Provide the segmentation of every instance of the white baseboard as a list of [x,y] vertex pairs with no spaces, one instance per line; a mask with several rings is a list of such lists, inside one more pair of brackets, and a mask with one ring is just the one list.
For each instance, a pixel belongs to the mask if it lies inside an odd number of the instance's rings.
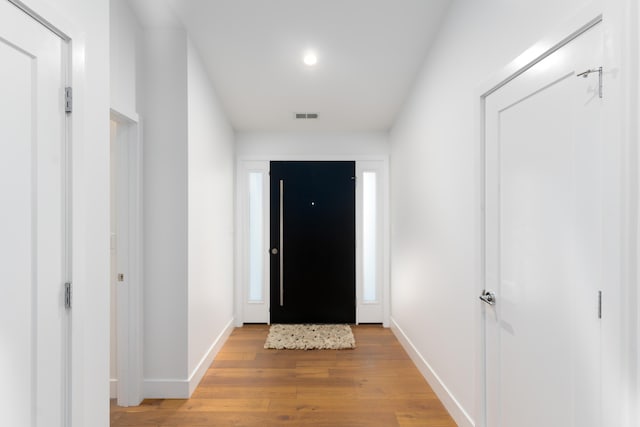
[[216,356],[234,329],[234,319],[231,319],[212,344],[207,352],[189,377],[188,386],[189,398],[195,390]]
[[118,384],[118,379],[112,379],[114,378],[110,379],[110,399],[114,399],[117,398]]
[[474,427],[475,423],[470,416],[449,390],[404,332],[396,322],[395,319],[391,318],[391,330],[397,338],[414,363],[441,401],[458,426],[463,427]]
[[189,398],[196,388],[217,354],[234,328],[234,319],[231,319],[216,338],[204,356],[191,374],[188,379],[145,379],[143,382],[144,398],[171,398],[184,399]]

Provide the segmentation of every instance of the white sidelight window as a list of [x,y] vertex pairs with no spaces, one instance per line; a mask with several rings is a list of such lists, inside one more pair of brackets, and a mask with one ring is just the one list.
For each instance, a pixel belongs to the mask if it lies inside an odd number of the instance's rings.
[[249,204],[248,208],[249,220],[248,240],[249,244],[249,266],[248,289],[248,302],[264,302],[264,285],[265,281],[264,272],[264,247],[265,249],[264,234],[265,225],[264,222],[264,176],[263,172],[249,172]]
[[236,257],[237,279],[235,292],[237,304],[236,308],[238,317],[236,325],[240,326],[243,322],[250,323],[266,323],[269,319],[268,313],[269,293],[269,256],[268,252],[269,238],[269,161],[239,161],[237,168],[237,210],[238,214],[237,221],[239,225]]
[[357,323],[379,323],[388,324],[388,309],[384,301],[388,301],[388,271],[386,267],[386,261],[388,254],[386,250],[387,241],[386,236],[388,224],[386,215],[387,197],[387,167],[384,161],[369,160],[356,162],[357,186],[356,190],[357,204],[357,249],[356,253],[357,261]]
[[377,173],[374,171],[367,171],[362,173],[363,199],[362,205],[363,225],[362,235],[363,249],[363,300],[365,303],[370,302],[376,302],[378,299],[378,274],[377,269],[379,264],[378,253],[378,237],[377,178]]

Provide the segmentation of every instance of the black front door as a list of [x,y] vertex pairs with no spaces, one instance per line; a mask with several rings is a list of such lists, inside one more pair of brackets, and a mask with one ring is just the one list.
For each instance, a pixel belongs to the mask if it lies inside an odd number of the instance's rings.
[[270,182],[271,190],[270,228],[271,240],[271,281],[270,315],[271,323],[355,323],[355,162],[276,162],[271,162]]

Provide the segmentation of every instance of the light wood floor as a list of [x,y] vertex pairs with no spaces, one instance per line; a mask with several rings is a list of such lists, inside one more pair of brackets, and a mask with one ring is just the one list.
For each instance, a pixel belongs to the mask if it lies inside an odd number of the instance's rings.
[[291,350],[264,350],[263,346],[268,330],[265,325],[252,325],[236,329],[222,348],[190,400],[145,400],[140,407],[120,408],[111,403],[111,426],[201,427],[208,426],[342,426],[346,427],[367,426],[416,426],[447,427],[456,425],[389,329],[371,325],[354,326],[357,349],[350,350],[295,351]]

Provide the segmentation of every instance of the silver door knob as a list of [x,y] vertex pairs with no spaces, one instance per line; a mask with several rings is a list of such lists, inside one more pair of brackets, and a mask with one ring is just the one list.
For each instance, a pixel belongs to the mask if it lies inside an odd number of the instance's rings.
[[271,250],[271,254],[276,255],[278,254],[278,249],[276,248],[272,248]]
[[496,303],[496,298],[495,293],[488,291],[483,291],[483,293],[478,298],[489,305],[495,305]]

